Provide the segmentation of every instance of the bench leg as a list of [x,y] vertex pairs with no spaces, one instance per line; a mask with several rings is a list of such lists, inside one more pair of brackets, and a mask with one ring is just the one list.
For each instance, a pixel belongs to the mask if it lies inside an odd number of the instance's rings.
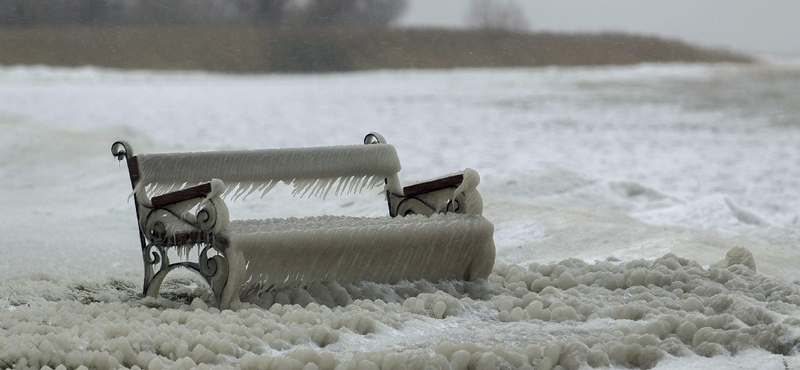
[[240,302],[240,295],[245,279],[246,261],[242,253],[233,246],[229,246],[225,252],[227,259],[227,272],[225,285],[219,291],[215,291],[215,294],[218,299],[218,308],[223,309],[230,308],[231,304]]
[[[165,252],[164,248],[151,244],[147,244],[143,250],[144,273],[143,292],[143,297],[157,297],[162,283],[165,276],[168,271],[169,263],[169,259]],[[159,267],[157,273],[155,267],[157,266]]]
[[229,264],[224,252],[218,249],[214,248],[219,254],[209,258],[207,254],[212,247],[212,244],[204,248],[200,254],[200,259],[197,270],[191,266],[186,266],[203,276],[211,288],[214,294],[216,306],[223,309],[221,302],[223,292],[228,282]]
[[[144,270],[143,297],[157,297],[163,282],[168,273],[177,268],[184,267],[201,275],[209,285],[215,297],[215,305],[221,309],[228,308],[231,303],[238,301],[238,292],[241,288],[241,277],[235,281],[238,288],[229,282],[229,261],[224,250],[211,243],[203,246],[199,254],[198,262],[183,261],[170,264],[169,257],[166,252],[168,247],[149,244],[143,252]],[[243,266],[244,259],[239,254],[235,254],[235,261]],[[211,249],[217,251],[216,255],[209,257]]]

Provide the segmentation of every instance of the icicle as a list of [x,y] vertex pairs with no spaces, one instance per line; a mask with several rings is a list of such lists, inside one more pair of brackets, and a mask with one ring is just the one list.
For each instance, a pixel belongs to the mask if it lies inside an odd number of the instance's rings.
[[292,194],[293,196],[297,196],[303,189],[303,188],[307,186],[307,182],[302,180],[296,179],[292,179],[290,183],[293,187]]
[[340,181],[340,179],[336,179],[334,178],[329,181],[327,186],[322,196],[323,200],[325,199],[335,183],[338,181]]
[[335,179],[329,178],[322,180],[322,181],[317,188],[314,194],[315,197],[320,197],[324,199],[325,199],[324,193],[325,194],[326,194],[332,183]]
[[250,190],[244,195],[242,199],[243,201],[247,199],[247,197],[256,191],[260,186],[256,186],[255,184],[251,184],[250,186]]
[[321,179],[316,182],[312,192],[309,194],[309,198],[314,197],[318,197],[320,193],[320,192],[322,188],[323,190],[326,185],[328,180],[324,179]]
[[269,182],[265,182],[267,183],[262,183],[258,184],[255,188],[255,191],[262,193],[262,196],[261,196],[263,199],[264,189],[267,188],[269,186]]
[[188,258],[189,250],[192,246],[183,245],[177,247],[177,252],[179,259],[184,259],[184,260]]
[[293,192],[293,196],[298,196],[298,193],[300,198],[304,197],[310,190],[314,188],[315,184],[319,182],[319,179],[294,179],[293,181],[295,188]]
[[313,197],[321,198],[324,191],[327,187],[331,180],[331,178],[324,178],[319,180],[315,186],[313,194]]
[[162,193],[169,193],[174,191],[180,188],[177,183],[172,183],[167,190]]
[[[301,193],[300,198],[302,198],[310,191],[318,184],[320,180],[318,179],[311,179],[313,180],[308,180],[307,185],[304,190],[302,194]],[[309,194],[309,199],[313,193],[313,190],[311,194]]]
[[[383,182],[384,177],[377,175],[371,176],[346,176],[319,178],[298,178],[282,181],[293,187],[292,195],[298,197],[319,197],[326,199],[329,194],[338,195],[356,193],[377,186]],[[227,188],[219,197],[233,201],[244,200],[254,193],[260,192],[262,198],[283,180],[276,179],[266,179],[262,181],[226,181]],[[204,181],[199,183],[187,182],[179,182],[139,183],[128,198],[132,197],[138,191],[143,190],[145,195],[149,198],[181,190],[202,184],[209,181]]]
[[363,191],[363,190],[367,185],[370,182],[371,178],[372,177],[365,176],[363,179],[362,184],[359,190],[358,190],[359,192]]
[[244,183],[241,183],[237,184],[237,189],[233,196],[231,198],[232,201],[235,201],[248,191],[252,184]]
[[347,194],[352,194],[357,186],[358,182],[359,182],[360,178],[354,178],[351,178],[347,192]]
[[346,183],[346,176],[342,176],[338,178],[338,184],[334,194],[335,195],[337,196],[341,194],[341,190],[344,185],[345,181]]
[[223,193],[221,196],[221,198],[226,199],[230,196],[230,194],[234,192],[236,188],[237,187],[235,183],[229,183],[227,188]]
[[263,199],[266,194],[270,191],[277,185],[279,181],[277,180],[272,180],[263,188],[261,197]]
[[350,176],[345,176],[341,178],[336,191],[335,195],[341,195],[345,193]]
[[292,192],[292,196],[296,196],[300,190],[300,189],[302,185],[300,181],[296,179],[293,179],[289,181],[284,181],[284,183],[291,184],[289,185],[293,186]]

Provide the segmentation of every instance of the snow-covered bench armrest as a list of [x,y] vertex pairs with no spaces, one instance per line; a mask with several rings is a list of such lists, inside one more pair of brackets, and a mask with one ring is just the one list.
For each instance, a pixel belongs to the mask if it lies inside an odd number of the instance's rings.
[[431,180],[407,186],[403,188],[403,194],[406,196],[414,196],[452,187],[455,188],[459,186],[463,182],[464,174],[457,174]]
[[[229,224],[229,216],[227,206],[219,196],[225,191],[225,184],[220,179],[213,179],[212,181],[181,190],[153,197],[148,204],[141,204],[140,215],[141,213],[140,227],[148,240],[156,244],[179,244],[176,240],[185,239],[185,235],[201,233],[213,234],[221,231]],[[187,241],[195,240],[190,237]]]
[[402,194],[388,192],[390,215],[394,217],[415,214],[421,214],[429,216],[435,213],[457,213],[482,214],[482,199],[477,189],[480,179],[478,173],[468,167],[462,172],[418,183],[404,187]]
[[[397,175],[387,176],[385,180],[385,190],[390,217],[404,216],[418,214],[430,216],[436,213],[465,213],[481,215],[483,207],[482,199],[477,189],[480,179],[478,173],[472,169],[467,168],[462,172],[402,187]],[[386,141],[382,135],[373,132],[367,135],[364,140],[364,145],[386,144]]]
[[157,196],[151,199],[151,204],[155,207],[162,207],[197,198],[205,198],[212,190],[211,182],[207,182],[193,187]]

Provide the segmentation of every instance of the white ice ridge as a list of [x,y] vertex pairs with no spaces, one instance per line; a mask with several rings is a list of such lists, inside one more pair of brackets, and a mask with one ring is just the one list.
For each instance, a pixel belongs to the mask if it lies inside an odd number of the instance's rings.
[[353,283],[364,281],[379,283],[396,283],[403,280],[473,280],[487,277],[494,267],[495,251],[493,239],[493,225],[481,215],[450,214],[430,216],[410,216],[399,218],[365,218],[334,216],[302,218],[232,221],[226,231],[232,236],[228,254],[241,253],[247,261],[246,276],[245,292],[323,282]]
[[157,195],[206,182],[214,178],[221,179],[229,186],[224,195],[232,195],[233,199],[259,191],[265,194],[281,181],[294,186],[293,195],[325,197],[332,189],[335,194],[355,192],[383,184],[384,178],[396,175],[401,167],[395,148],[388,144],[359,145],[304,148],[271,149],[243,151],[143,154],[138,156],[140,178],[137,190],[146,189],[151,196]]

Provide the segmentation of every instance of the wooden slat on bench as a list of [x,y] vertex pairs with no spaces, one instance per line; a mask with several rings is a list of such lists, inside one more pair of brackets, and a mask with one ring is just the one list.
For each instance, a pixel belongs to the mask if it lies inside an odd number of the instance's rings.
[[138,162],[138,157],[134,156],[128,159],[128,167],[131,180],[133,183],[137,183],[139,181],[140,177]]
[[406,186],[403,190],[405,196],[412,196],[450,187],[458,187],[463,181],[463,173],[450,176],[422,183]]
[[199,185],[178,191],[154,197],[151,202],[154,207],[159,207],[198,197],[205,196],[211,192],[211,183],[205,183]]

